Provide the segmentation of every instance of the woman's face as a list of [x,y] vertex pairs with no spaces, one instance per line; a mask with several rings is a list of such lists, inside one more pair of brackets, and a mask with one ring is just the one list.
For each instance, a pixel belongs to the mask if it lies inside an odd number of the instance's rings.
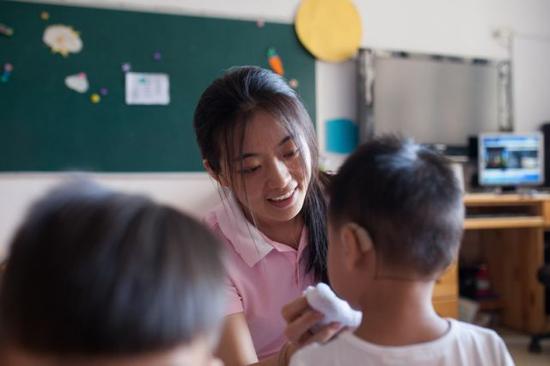
[[289,221],[297,217],[303,206],[307,188],[311,177],[311,159],[309,150],[302,136],[291,136],[285,128],[271,115],[265,112],[260,111],[255,113],[245,128],[242,152],[239,148],[239,140],[234,143],[235,149],[227,159],[232,159],[231,164],[225,164],[221,174],[227,177],[231,177],[228,184],[245,210],[245,214],[252,216],[260,227]]

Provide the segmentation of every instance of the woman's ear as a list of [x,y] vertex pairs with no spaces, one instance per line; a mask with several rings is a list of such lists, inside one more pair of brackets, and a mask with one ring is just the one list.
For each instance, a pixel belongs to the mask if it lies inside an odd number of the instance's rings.
[[353,222],[350,222],[343,225],[340,232],[341,237],[340,238],[344,246],[346,266],[350,269],[356,268],[358,264],[362,262],[363,258],[373,250],[374,250],[372,239],[366,229],[359,225]]
[[203,166],[210,176],[211,177],[215,180],[223,187],[228,187],[229,183],[222,174],[218,174],[214,172],[214,171],[207,160],[203,158],[202,164],[203,162]]

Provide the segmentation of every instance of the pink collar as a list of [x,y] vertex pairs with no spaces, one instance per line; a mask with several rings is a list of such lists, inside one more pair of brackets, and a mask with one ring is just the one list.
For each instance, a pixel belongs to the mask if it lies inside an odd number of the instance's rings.
[[[220,229],[225,237],[229,239],[236,251],[247,264],[248,266],[252,267],[274,249],[280,252],[295,251],[295,249],[287,245],[271,240],[247,220],[232,193],[224,191],[222,202],[215,210],[215,214]],[[302,230],[298,251],[300,255],[306,244],[305,230]]]

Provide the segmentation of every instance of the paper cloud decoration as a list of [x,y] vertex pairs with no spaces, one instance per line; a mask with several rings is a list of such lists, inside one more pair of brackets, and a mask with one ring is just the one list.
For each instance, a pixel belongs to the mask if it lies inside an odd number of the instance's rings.
[[86,74],[84,73],[80,73],[78,74],[70,75],[65,78],[65,85],[69,88],[80,93],[85,93],[88,91],[89,85]]
[[83,44],[79,34],[71,27],[64,25],[58,25],[60,24],[48,26],[45,30],[43,36],[43,41],[51,48],[52,52],[61,54],[66,57],[70,53],[77,53],[81,51]]

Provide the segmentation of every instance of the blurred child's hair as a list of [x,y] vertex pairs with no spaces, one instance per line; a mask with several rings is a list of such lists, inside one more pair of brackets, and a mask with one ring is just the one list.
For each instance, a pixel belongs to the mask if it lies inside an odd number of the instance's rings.
[[74,182],[56,188],[34,204],[14,237],[0,294],[0,315],[2,340],[28,351],[53,355],[102,356],[120,356],[168,350],[174,347],[190,343],[199,336],[210,337],[216,330],[222,318],[223,307],[222,292],[223,276],[221,248],[216,238],[198,222],[174,209],[140,196],[112,192],[88,182]]
[[449,161],[440,154],[406,140],[391,136],[383,136],[361,146],[347,160],[333,179],[330,189],[330,200],[329,217],[337,226],[351,220],[367,230],[371,237],[377,254],[384,266],[405,268],[421,276],[431,276],[438,273],[449,265],[455,257],[458,250],[463,230],[463,205],[461,188],[449,165]]
[[[258,111],[269,113],[294,139],[300,151],[309,150],[311,168],[305,166],[307,162],[302,159],[303,170],[311,170],[311,177],[302,212],[305,224],[308,230],[308,244],[303,257],[307,273],[311,271],[316,279],[326,281],[326,254],[327,250],[326,215],[327,206],[324,191],[328,177],[318,169],[318,149],[314,126],[302,102],[295,91],[290,87],[282,77],[268,70],[253,66],[243,66],[229,69],[225,74],[214,81],[202,94],[194,113],[194,126],[198,144],[202,155],[215,174],[220,174],[223,163],[227,164],[230,172],[235,172],[233,159],[227,158],[233,154],[241,155],[245,134],[245,127]],[[230,174],[227,178],[232,182],[237,178]],[[241,143],[235,146],[235,140]]]

